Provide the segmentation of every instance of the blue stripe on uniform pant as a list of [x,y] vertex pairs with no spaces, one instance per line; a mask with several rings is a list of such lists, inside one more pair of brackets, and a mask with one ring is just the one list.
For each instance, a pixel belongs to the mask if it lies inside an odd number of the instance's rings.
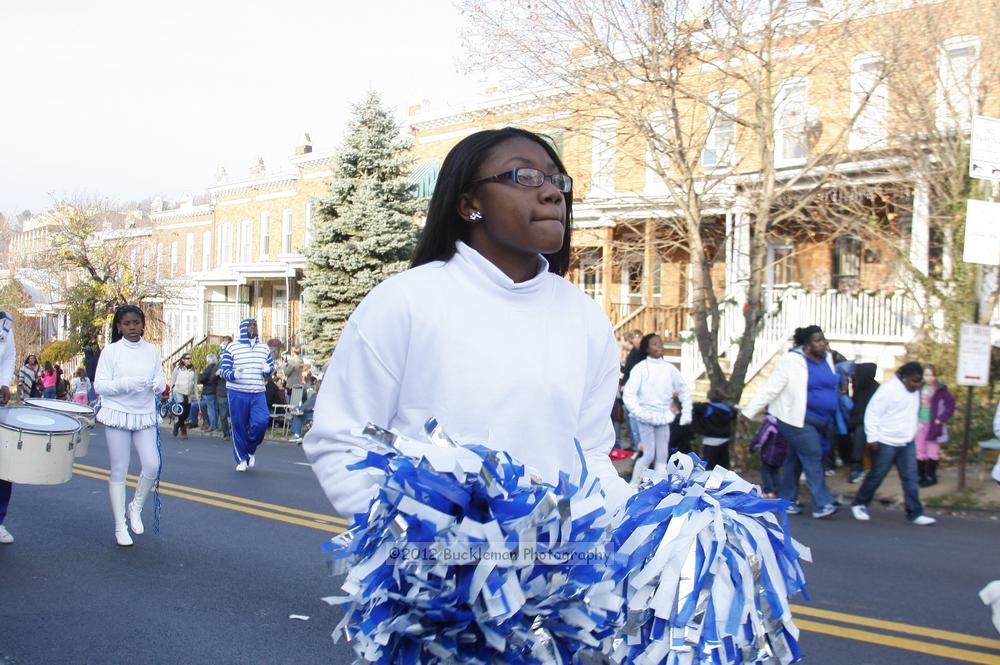
[[257,448],[262,441],[269,421],[269,414],[264,392],[247,393],[234,390],[229,390],[228,398],[232,431],[234,457],[237,463],[248,460],[250,455],[255,454]]

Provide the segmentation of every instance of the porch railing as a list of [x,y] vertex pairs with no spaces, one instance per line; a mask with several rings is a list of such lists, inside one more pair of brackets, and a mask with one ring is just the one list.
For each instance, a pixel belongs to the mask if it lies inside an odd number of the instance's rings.
[[689,309],[685,306],[639,305],[613,303],[611,317],[616,335],[627,329],[638,329],[644,333],[655,332],[662,336],[664,341],[673,342],[679,341],[681,333],[689,327],[688,319]]
[[[788,348],[794,328],[815,324],[820,326],[828,337],[877,342],[903,342],[911,336],[911,323],[904,296],[900,294],[866,294],[851,295],[834,292],[812,293],[793,286],[786,289],[765,292],[763,318],[756,331],[754,352],[745,379],[750,381],[780,350]],[[734,302],[728,302],[722,308],[719,335],[720,355],[735,359],[739,338],[743,334],[744,318],[742,307]],[[686,380],[692,382],[705,373],[705,367],[692,332],[688,332],[682,340],[681,355],[681,371]]]

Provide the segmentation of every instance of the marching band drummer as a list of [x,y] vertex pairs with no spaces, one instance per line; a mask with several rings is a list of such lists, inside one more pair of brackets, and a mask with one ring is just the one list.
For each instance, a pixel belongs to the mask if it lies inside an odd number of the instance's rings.
[[145,532],[140,518],[143,505],[158,476],[160,460],[156,439],[158,420],[156,398],[166,387],[159,351],[143,339],[145,315],[136,305],[122,305],[116,309],[112,322],[111,343],[102,352],[97,367],[94,384],[97,394],[101,396],[101,407],[96,420],[104,424],[110,461],[109,493],[114,520],[116,541],[121,546],[133,545],[126,522],[126,476],[129,466],[131,445],[135,445],[141,461],[141,470],[133,500],[128,507],[129,524],[135,534]]
[[[0,406],[6,406],[10,399],[10,390],[9,385],[13,377],[16,361],[15,341],[13,327],[13,319],[10,314],[0,310],[0,384]],[[4,480],[0,480],[0,544],[10,544],[14,542],[13,535],[3,526],[12,491],[12,483]]]

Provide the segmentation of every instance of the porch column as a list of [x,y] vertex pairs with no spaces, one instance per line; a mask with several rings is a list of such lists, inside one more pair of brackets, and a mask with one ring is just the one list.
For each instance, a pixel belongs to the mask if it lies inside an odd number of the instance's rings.
[[651,218],[646,220],[644,231],[643,256],[643,304],[651,307],[654,303],[653,293],[654,295],[655,261],[655,249],[654,245],[655,237],[655,220]]
[[740,305],[745,301],[750,275],[750,217],[745,207],[736,203],[726,215],[726,273],[725,296],[735,298]]
[[610,317],[612,306],[613,263],[613,252],[614,228],[613,224],[605,227],[602,242],[602,268],[601,272],[602,306],[606,314]]
[[929,186],[926,178],[919,174],[914,184],[909,254],[910,261],[917,270],[924,275],[928,275],[929,263],[928,247],[929,243]]

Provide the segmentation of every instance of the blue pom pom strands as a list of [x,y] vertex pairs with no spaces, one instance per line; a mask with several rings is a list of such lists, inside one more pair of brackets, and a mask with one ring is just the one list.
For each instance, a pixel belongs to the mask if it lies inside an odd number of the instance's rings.
[[621,623],[623,600],[607,570],[609,534],[600,483],[584,474],[575,485],[562,473],[557,485],[544,484],[537,474],[505,453],[477,445],[459,446],[432,420],[425,425],[429,441],[414,441],[370,425],[363,431],[373,448],[355,468],[384,474],[367,513],[356,515],[353,527],[327,544],[335,572],[346,571],[342,596],[323,599],[347,610],[333,637],[347,636],[360,660],[381,663],[569,663],[610,643]]
[[678,453],[670,458],[666,472],[648,472],[639,492],[630,499],[613,532],[615,560],[608,570],[624,583],[627,620],[611,656],[616,662],[675,665],[748,663],[782,665],[800,660],[796,629],[786,600],[800,591],[808,598],[800,560],[811,561],[809,550],[791,538],[784,509],[788,502],[761,498],[758,488],[721,466],[708,473],[697,456]]

